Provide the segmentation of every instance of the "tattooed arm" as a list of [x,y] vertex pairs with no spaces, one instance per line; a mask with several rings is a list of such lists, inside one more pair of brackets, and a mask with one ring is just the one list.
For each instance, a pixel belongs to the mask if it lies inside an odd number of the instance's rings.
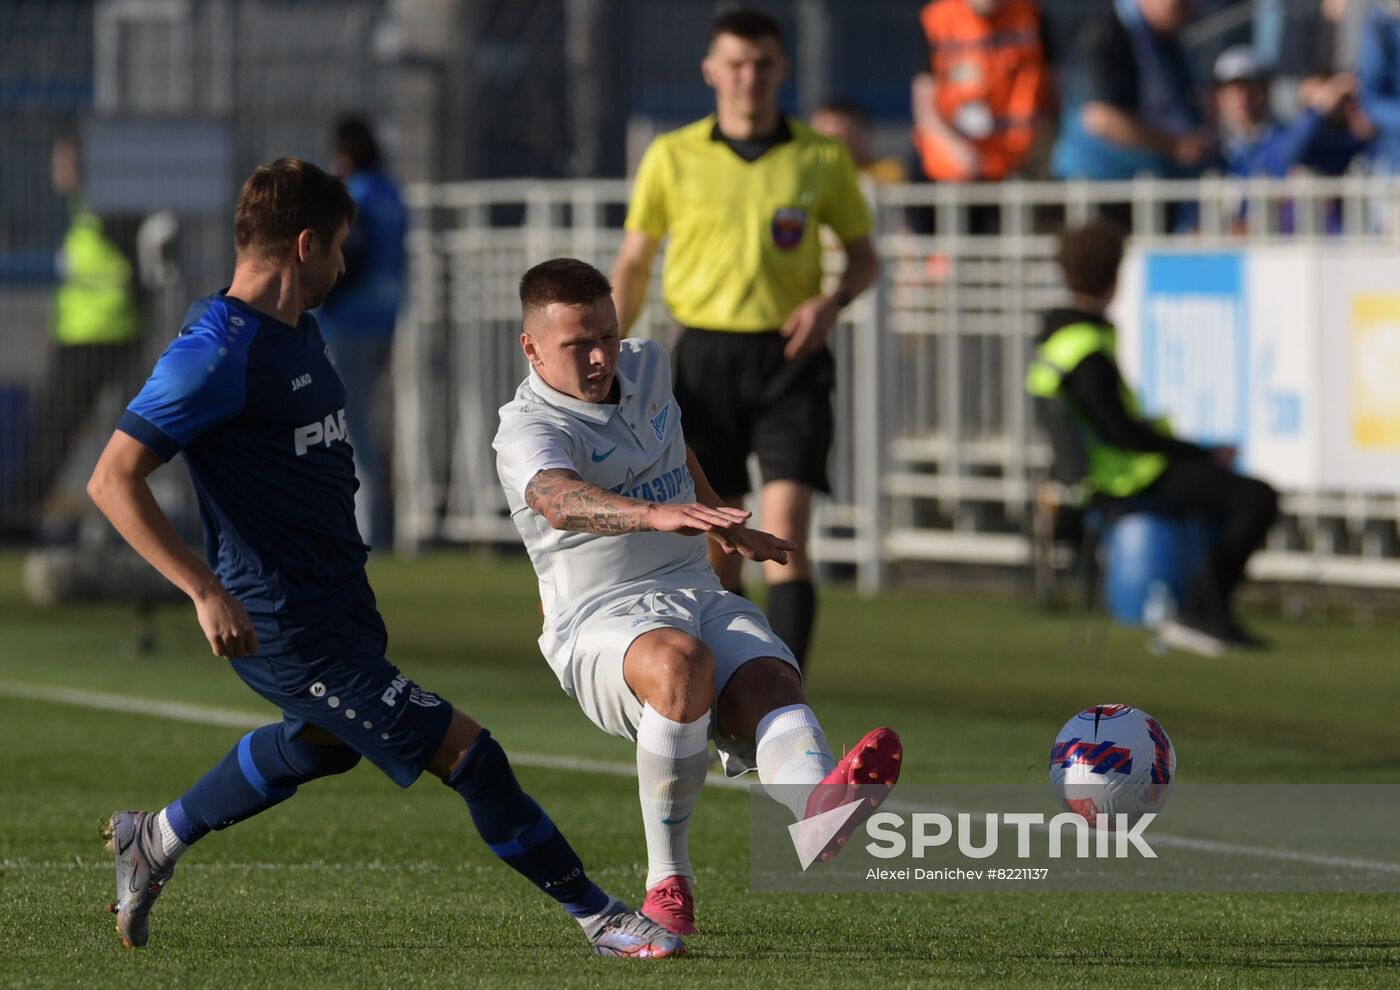
[[715,529],[739,525],[750,515],[747,511],[725,507],[713,507],[695,503],[653,503],[619,495],[584,480],[575,471],[564,469],[546,469],[535,474],[525,488],[525,502],[557,529],[613,535],[647,531],[700,535]]

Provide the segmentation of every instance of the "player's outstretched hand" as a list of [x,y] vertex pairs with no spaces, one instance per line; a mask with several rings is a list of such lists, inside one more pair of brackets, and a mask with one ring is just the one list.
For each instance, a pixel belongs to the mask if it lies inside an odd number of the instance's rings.
[[257,652],[258,645],[251,621],[244,607],[220,585],[216,590],[196,598],[195,602],[199,624],[209,643],[213,654],[228,659],[237,659]]
[[789,562],[788,552],[797,549],[795,545],[770,533],[739,525],[712,530],[708,535],[717,542],[726,554],[738,554],[754,562],[773,561],[785,565]]
[[825,346],[835,325],[840,306],[833,297],[816,296],[799,303],[779,330],[780,334],[788,340],[783,353],[788,360],[795,360],[815,353]]
[[742,525],[752,515],[747,510],[723,506],[713,507],[698,503],[665,504],[656,502],[650,508],[647,519],[650,529],[659,532],[671,532],[693,536],[705,534],[715,529]]

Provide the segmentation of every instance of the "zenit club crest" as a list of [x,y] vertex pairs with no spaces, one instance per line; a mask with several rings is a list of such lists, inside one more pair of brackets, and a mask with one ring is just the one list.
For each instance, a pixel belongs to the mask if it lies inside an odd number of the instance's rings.
[[807,219],[806,211],[798,208],[780,208],[774,212],[771,223],[772,234],[775,245],[782,250],[791,250],[800,244],[804,236]]
[[665,434],[670,405],[668,404],[661,411],[658,415],[650,419],[650,424],[659,442],[664,442],[665,438]]

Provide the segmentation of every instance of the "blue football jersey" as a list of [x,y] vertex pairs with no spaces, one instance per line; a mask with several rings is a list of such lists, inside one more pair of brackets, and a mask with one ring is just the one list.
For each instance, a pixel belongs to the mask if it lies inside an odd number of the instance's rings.
[[181,332],[156,363],[153,372],[117,426],[167,461],[183,450],[200,506],[209,562],[222,584],[249,610],[262,654],[295,653],[335,635],[355,599],[372,602],[364,570],[368,548],[360,538],[354,515],[355,476],[345,414],[346,395],[314,318],[305,313],[293,327],[219,292],[192,305]]

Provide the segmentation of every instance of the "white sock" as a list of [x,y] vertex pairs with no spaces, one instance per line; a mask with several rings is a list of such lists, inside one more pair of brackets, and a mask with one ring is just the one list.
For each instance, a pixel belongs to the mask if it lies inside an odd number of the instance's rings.
[[768,713],[760,720],[756,733],[758,775],[768,794],[791,810],[796,820],[806,817],[806,804],[813,789],[831,772],[836,763],[819,722],[809,706],[799,704],[776,709]]
[[168,819],[167,811],[163,809],[158,815],[157,822],[162,843],[163,852],[168,861],[172,862],[178,859],[188,847],[178,837],[173,830]]
[[680,723],[664,717],[647,703],[638,726],[637,757],[639,791],[648,855],[647,889],[671,876],[680,875],[693,880],[694,872],[689,859],[688,838],[690,820],[708,769],[707,743],[710,716],[708,712],[691,723]]
[[610,896],[609,900],[602,910],[593,915],[577,917],[575,919],[583,929],[587,937],[591,940],[596,937],[604,921],[618,912],[626,910],[627,906],[621,901],[615,897]]

